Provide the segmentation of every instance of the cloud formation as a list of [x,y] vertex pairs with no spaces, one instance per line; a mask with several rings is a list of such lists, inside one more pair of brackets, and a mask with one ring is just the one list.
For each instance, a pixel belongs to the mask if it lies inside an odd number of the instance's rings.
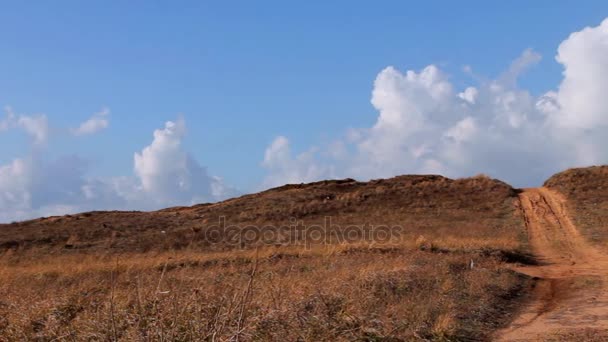
[[[537,185],[550,175],[564,168],[608,162],[608,137],[605,133],[608,123],[608,43],[608,19],[596,27],[589,27],[573,34],[560,44],[555,58],[564,68],[563,79],[556,89],[537,97],[518,87],[517,79],[527,69],[540,61],[541,55],[531,50],[525,50],[498,79],[457,90],[443,71],[435,65],[430,65],[419,71],[410,70],[403,72],[388,66],[377,75],[372,92],[371,103],[378,112],[376,123],[371,127],[351,130],[332,144],[292,158],[287,137],[279,137],[266,151],[264,165],[269,173],[265,183],[274,185],[308,181],[331,177],[355,177],[361,179],[385,177],[408,173],[439,173],[453,177],[468,176],[483,172],[518,185]],[[340,147],[338,155],[334,151],[336,146]]]
[[93,134],[98,132],[108,127],[109,123],[108,117],[110,112],[108,108],[104,108],[99,112],[95,113],[91,118],[82,123],[78,127],[71,130],[75,136],[80,136]]
[[[149,210],[178,205],[184,205],[221,200],[236,194],[235,190],[225,185],[220,178],[209,176],[206,170],[182,149],[181,143],[186,131],[186,122],[181,118],[174,122],[169,120],[163,129],[155,130],[151,144],[143,148],[142,152],[134,154],[134,175],[115,177],[107,179],[92,179],[87,177],[88,163],[78,156],[67,156],[54,160],[47,160],[41,157],[42,144],[48,137],[48,127],[46,116],[42,115],[33,116],[17,115],[8,109],[6,119],[0,122],[0,130],[15,129],[21,128],[32,137],[33,154],[15,159],[6,165],[0,165],[0,223],[43,216],[60,215],[91,210],[117,209],[128,210]],[[91,133],[101,126],[97,124],[87,124],[82,132]],[[101,117],[106,121],[107,111],[103,110],[87,122]]]
[[29,115],[19,115],[15,114],[11,107],[5,107],[6,117],[0,121],[0,132],[5,131],[11,128],[19,128],[23,130],[33,139],[32,142],[36,145],[44,145],[47,141],[49,133],[49,129],[47,117],[43,114]]
[[[324,177],[331,178],[331,174],[327,168],[327,165],[323,165],[315,162],[316,149],[312,149],[293,157],[288,139],[283,136],[277,136],[265,152],[265,157],[261,165],[270,171],[270,176],[265,179],[262,188],[268,188],[290,183],[308,182],[320,179]],[[278,177],[273,177],[276,175],[281,175]]]
[[[287,137],[278,135],[266,149],[261,165],[268,172],[260,188],[331,178],[355,177],[362,180],[412,173],[439,173],[453,178],[485,173],[519,186],[536,186],[553,173],[569,167],[608,163],[608,68],[608,18],[598,26],[586,28],[572,34],[559,45],[555,59],[563,66],[563,78],[554,88],[537,97],[518,85],[518,77],[542,59],[534,50],[525,50],[497,79],[478,82],[461,88],[455,86],[440,67],[433,65],[417,70],[402,71],[390,66],[379,72],[373,84],[371,103],[378,113],[375,123],[369,127],[346,129],[344,134],[328,144],[312,147],[295,154]],[[89,164],[77,155],[47,161],[43,153],[50,136],[47,115],[17,114],[7,107],[5,117],[0,120],[0,133],[9,130],[21,130],[31,137],[31,153],[0,166],[0,222],[92,210],[115,209],[150,209],[215,201],[236,195],[236,191],[214,176],[189,155],[181,145],[188,129],[183,118],[167,122],[153,133],[152,142],[133,155],[133,174],[100,179],[87,177]],[[109,109],[104,109],[69,131],[74,137],[97,133],[109,126]],[[467,73],[472,73],[472,67],[465,67]]]
[[181,205],[222,199],[235,194],[234,191],[223,185],[220,178],[209,176],[206,169],[199,164],[181,148],[181,142],[186,132],[186,124],[182,117],[175,121],[166,121],[164,129],[155,130],[153,142],[138,153],[134,154],[134,169],[139,182],[141,191],[147,198],[151,198],[159,206],[168,205]]

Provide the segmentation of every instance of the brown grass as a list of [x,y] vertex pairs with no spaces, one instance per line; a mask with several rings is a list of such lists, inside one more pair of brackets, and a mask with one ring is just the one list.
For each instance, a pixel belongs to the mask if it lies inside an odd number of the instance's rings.
[[229,250],[236,248],[254,248],[260,246],[257,242],[246,241],[241,245],[210,242],[206,235],[224,217],[227,225],[242,229],[248,226],[265,227],[270,226],[277,231],[275,243],[280,244],[293,237],[281,230],[299,221],[308,226],[323,226],[329,218],[333,229],[338,234],[350,226],[383,225],[390,227],[401,226],[401,238],[413,240],[422,235],[429,239],[452,237],[454,241],[500,241],[525,248],[526,239],[521,220],[514,208],[517,202],[516,191],[504,183],[481,176],[465,179],[453,180],[439,176],[402,176],[395,178],[364,183],[351,180],[327,181],[301,185],[288,185],[257,194],[249,195],[219,203],[167,209],[155,212],[95,212],[59,217],[52,217],[0,226],[0,249],[27,250],[55,254],[116,251],[171,251],[180,249]]
[[[511,301],[525,282],[523,278],[503,269],[501,260],[496,257],[473,253],[438,253],[402,248],[325,248],[299,252],[273,249],[257,253],[241,252],[206,255],[190,252],[150,255],[109,255],[101,258],[73,255],[58,257],[45,264],[8,255],[1,259],[0,274],[3,280],[0,286],[0,335],[9,340],[91,340],[296,340],[311,341],[315,340],[444,339],[487,338],[490,332],[505,321],[517,301]],[[471,258],[476,265],[470,268]]]
[[585,237],[591,242],[602,248],[608,248],[608,166],[598,166],[586,168],[571,169],[555,175],[548,180],[544,185],[558,191],[567,197],[567,204],[575,223]]
[[581,329],[566,333],[562,333],[554,334],[547,336],[542,339],[543,342],[561,342],[574,341],[597,342],[603,342],[608,341],[608,331],[601,329]]
[[[133,212],[98,212],[30,221],[0,226],[0,338],[10,341],[33,340],[113,340],[304,341],[332,340],[391,341],[426,340],[446,341],[487,340],[492,332],[508,322],[520,303],[520,296],[531,281],[504,268],[506,262],[526,262],[527,244],[523,223],[518,215],[516,191],[506,184],[483,176],[453,181],[439,176],[405,176],[363,183],[350,180],[321,182],[305,185],[291,185],[219,203],[147,213]],[[383,225],[402,228],[387,241],[370,241],[361,237],[344,244],[332,237],[324,242],[306,240],[287,245],[279,228],[295,219],[308,226],[322,223],[331,216],[333,237],[350,225]],[[279,227],[275,242],[247,241],[236,245],[204,238],[221,215],[241,230],[250,225]]]

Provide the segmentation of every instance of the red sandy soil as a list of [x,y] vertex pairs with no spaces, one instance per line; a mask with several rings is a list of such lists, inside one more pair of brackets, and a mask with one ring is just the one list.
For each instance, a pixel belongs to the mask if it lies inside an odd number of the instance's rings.
[[[532,249],[542,264],[534,267],[517,267],[517,271],[541,279],[533,291],[533,299],[529,306],[519,315],[509,327],[499,332],[497,340],[510,341],[520,341],[543,340],[553,336],[575,336],[584,331],[591,331],[605,332],[608,328],[608,256],[605,251],[594,248],[580,234],[566,210],[566,199],[558,193],[545,187],[533,189],[526,189],[520,194],[521,208],[528,231]],[[583,340],[581,336],[574,340]]]

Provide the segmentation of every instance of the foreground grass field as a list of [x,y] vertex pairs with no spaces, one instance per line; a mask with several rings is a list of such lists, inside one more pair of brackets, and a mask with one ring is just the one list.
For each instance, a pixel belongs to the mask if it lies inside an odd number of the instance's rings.
[[153,255],[63,256],[43,263],[6,256],[1,261],[0,275],[3,280],[0,286],[0,334],[7,340],[221,340],[303,340],[410,340],[415,339],[446,340],[487,339],[489,334],[509,320],[509,314],[518,304],[517,295],[528,280],[504,268],[501,258],[481,253],[420,251],[403,246],[376,248],[351,247],[320,247],[310,250],[286,248],[206,255],[192,252]]
[[[0,226],[0,341],[105,340],[311,341],[328,340],[394,341],[425,340],[448,341],[489,340],[493,332],[509,323],[525,300],[522,295],[533,281],[508,269],[507,262],[530,262],[526,235],[518,207],[517,192],[504,183],[484,177],[454,180],[436,176],[408,176],[362,183],[349,180],[287,186],[217,204],[164,210],[152,213],[98,212],[37,220]],[[221,216],[237,229],[216,229]],[[305,234],[285,228],[294,222],[302,222]],[[382,235],[366,234],[381,226]],[[243,233],[257,227],[253,237]],[[332,219],[330,228],[324,225],[328,217]],[[323,238],[309,232],[319,232],[321,226]]]

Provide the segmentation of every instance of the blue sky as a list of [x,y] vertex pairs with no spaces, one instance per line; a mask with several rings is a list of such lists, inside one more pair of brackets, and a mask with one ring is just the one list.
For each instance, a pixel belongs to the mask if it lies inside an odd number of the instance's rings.
[[[557,89],[563,77],[564,66],[555,60],[558,46],[574,32],[599,25],[608,14],[607,1],[584,1],[584,5],[568,1],[453,2],[357,1],[308,2],[258,1],[187,2],[115,1],[97,2],[61,1],[34,4],[0,3],[0,106],[9,106],[19,115],[45,114],[48,119],[49,138],[44,147],[33,146],[25,133],[17,129],[0,130],[0,166],[34,154],[46,163],[67,156],[76,156],[84,162],[84,178],[106,180],[118,177],[134,177],[134,154],[152,143],[152,131],[163,128],[166,121],[183,117],[185,124],[181,150],[239,192],[249,192],[297,178],[272,174],[277,168],[264,162],[265,154],[278,137],[285,137],[293,158],[302,153],[321,153],[311,158],[318,164],[327,158],[321,152],[354,129],[378,126],[380,108],[370,103],[375,80],[387,66],[419,72],[428,65],[436,65],[457,92],[499,78],[526,49],[531,49],[543,59],[520,76],[517,87],[536,97]],[[76,138],[69,131],[104,108],[109,108],[108,128]],[[351,175],[350,167],[332,165],[318,168],[342,171],[322,172],[302,179]],[[521,177],[512,178],[519,183],[537,183],[540,177]],[[423,167],[397,168],[395,172],[421,172]],[[389,176],[385,172],[354,174],[359,177]],[[473,74],[462,70],[470,65]],[[356,144],[345,149],[359,149]]]

